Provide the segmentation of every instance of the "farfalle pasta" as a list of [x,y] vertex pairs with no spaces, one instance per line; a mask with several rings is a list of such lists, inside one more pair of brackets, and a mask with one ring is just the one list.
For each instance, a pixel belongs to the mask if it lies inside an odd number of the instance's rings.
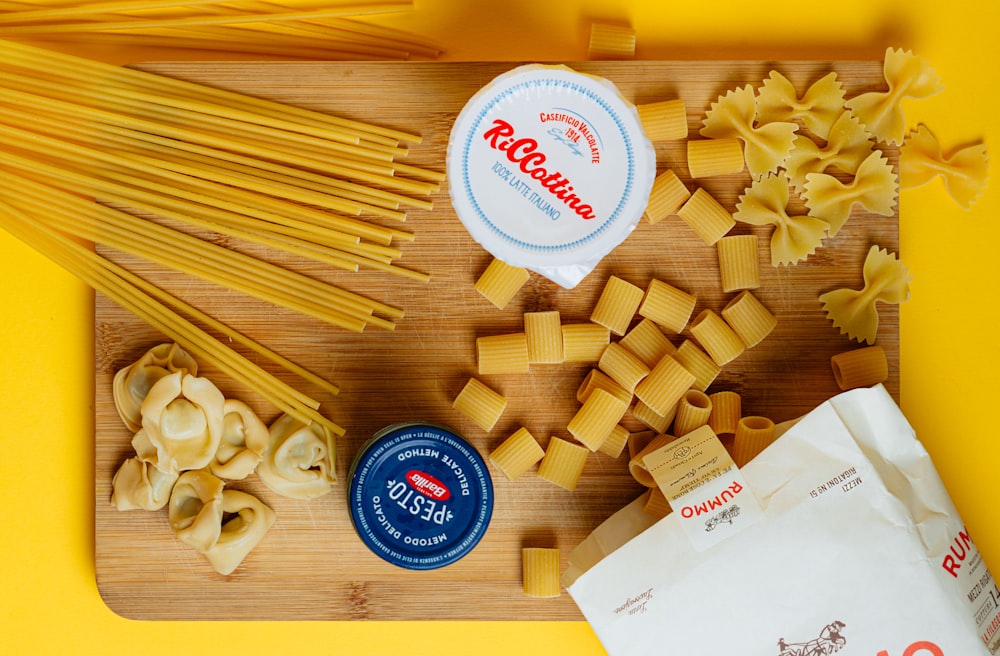
[[209,465],[209,470],[215,475],[223,479],[238,480],[244,479],[255,470],[269,446],[269,433],[267,427],[252,409],[243,402],[233,399],[226,399],[224,405],[224,415],[222,435],[214,456]]
[[161,378],[170,373],[181,371],[196,376],[198,372],[198,365],[193,357],[175,343],[163,343],[151,348],[132,364],[119,370],[114,376],[112,388],[116,409],[123,422],[133,432],[138,431],[141,425],[140,407],[150,388]]
[[223,431],[225,397],[208,378],[193,376],[179,370],[160,378],[150,389],[141,407],[142,429],[149,442],[156,451],[156,466],[165,471],[197,470],[208,466],[216,453]]
[[848,182],[842,182],[832,175],[824,173],[807,173],[803,194],[810,215],[821,219],[829,224],[831,237],[836,235],[849,218],[854,206],[859,205],[870,212],[883,216],[892,216],[896,202],[898,187],[896,176],[890,163],[880,151],[874,150],[862,163],[853,179]]
[[335,467],[335,450],[332,436],[325,426],[315,423],[305,424],[288,415],[282,415],[269,428],[270,443],[267,453],[257,468],[258,476],[267,487],[276,493],[291,498],[306,500],[321,496],[329,492],[336,478]]
[[857,290],[844,288],[825,293],[819,297],[827,316],[840,331],[856,341],[871,344],[875,343],[879,322],[877,306],[879,302],[898,304],[908,299],[910,276],[907,267],[892,253],[873,244],[869,250],[863,265],[863,289]]
[[773,266],[793,265],[805,259],[821,245],[830,228],[827,221],[812,216],[790,215],[787,210],[790,197],[790,189],[786,173],[782,171],[757,180],[740,196],[734,217],[737,221],[759,226],[774,225],[770,243],[770,258]]
[[963,208],[968,209],[985,189],[989,163],[986,145],[981,143],[970,145],[945,154],[937,138],[926,126],[921,124],[906,139],[899,153],[899,176],[901,188],[914,188],[927,183],[940,176],[948,193]]
[[904,98],[923,99],[941,92],[944,88],[935,72],[928,63],[911,52],[899,49],[887,48],[883,64],[883,75],[889,90],[882,92],[868,92],[849,99],[845,103],[878,141],[894,145],[900,145],[906,136],[907,126],[901,102]]
[[749,85],[730,91],[712,104],[704,119],[700,135],[714,139],[737,138],[744,142],[744,157],[747,168],[752,177],[756,178],[777,170],[792,150],[794,136],[799,126],[792,122],[775,122],[756,125],[756,98],[754,88]]
[[801,97],[797,96],[794,86],[784,75],[777,71],[771,71],[768,78],[764,80],[757,92],[756,119],[759,124],[800,120],[808,130],[821,139],[826,140],[834,123],[843,111],[845,91],[835,72],[831,72],[814,82]]
[[825,146],[820,146],[804,135],[796,135],[793,150],[784,164],[790,183],[798,189],[803,189],[808,173],[823,173],[832,167],[850,175],[855,175],[861,165],[873,151],[874,145],[864,126],[848,111],[842,111],[831,127]]

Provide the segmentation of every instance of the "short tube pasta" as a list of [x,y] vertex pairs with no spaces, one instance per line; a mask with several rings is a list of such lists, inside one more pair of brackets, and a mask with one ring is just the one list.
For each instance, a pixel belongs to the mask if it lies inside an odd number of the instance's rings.
[[686,108],[684,101],[680,98],[671,100],[642,104],[636,107],[640,120],[647,137],[652,141],[659,141],[685,139],[688,135],[688,128]]
[[885,351],[881,346],[873,345],[839,353],[831,357],[831,364],[834,376],[838,386],[842,390],[848,390],[863,387],[869,387],[888,380],[888,364]]
[[664,413],[658,413],[643,402],[638,400],[633,406],[631,410],[631,415],[637,420],[645,426],[659,433],[666,432],[675,418],[677,407],[676,403],[672,406]]
[[613,458],[618,458],[624,449],[630,435],[630,431],[619,423],[612,430],[599,447],[598,451]]
[[676,348],[653,320],[644,318],[618,341],[619,343],[641,360],[646,366],[652,368],[664,355],[671,355],[676,352]]
[[635,392],[636,397],[658,414],[665,415],[678,403],[688,389],[692,387],[696,380],[695,375],[682,366],[673,356],[665,356],[636,387]]
[[754,347],[770,334],[777,325],[777,319],[753,294],[745,290],[732,299],[721,311],[722,317],[737,335],[741,338],[748,348]]
[[493,463],[508,479],[513,480],[518,478],[541,460],[544,455],[544,451],[531,433],[526,428],[521,427],[507,438],[495,449],[490,453],[489,458]]
[[643,290],[636,286],[616,276],[610,276],[591,314],[591,321],[607,328],[614,334],[620,336],[625,334],[643,298]]
[[605,349],[598,363],[599,369],[628,391],[633,392],[639,382],[649,375],[650,369],[636,356],[618,342],[612,342]]
[[632,392],[626,389],[605,373],[598,369],[591,369],[581,383],[577,391],[576,398],[582,404],[586,402],[592,392],[596,389],[602,389],[610,393],[618,398],[627,405],[631,403],[633,396]]
[[563,362],[563,341],[560,317],[560,312],[554,311],[528,312],[523,315],[524,326],[527,343],[529,363],[548,364],[557,364]]
[[631,27],[603,22],[595,22],[591,26],[588,50],[589,58],[593,60],[606,59],[628,59],[634,57],[636,45],[636,33]]
[[654,488],[658,486],[652,475],[643,463],[645,456],[663,447],[677,438],[668,434],[658,434],[640,450],[631,457],[629,463],[629,471],[635,480],[644,486],[650,488]]
[[690,197],[691,193],[672,169],[668,169],[655,178],[651,189],[644,216],[648,223],[653,224],[658,223],[669,216],[677,213],[680,208]]
[[695,376],[695,381],[691,387],[705,391],[722,371],[721,367],[713,359],[690,340],[685,340],[678,348],[673,357],[688,371]]
[[712,399],[702,391],[692,389],[687,392],[678,403],[674,427],[674,433],[676,437],[681,437],[695,429],[708,424],[712,410]]
[[564,324],[562,327],[564,362],[570,363],[579,362],[585,362],[595,363],[599,361],[601,355],[610,342],[610,330],[602,325],[594,323],[580,323],[576,324]]
[[619,398],[603,389],[594,389],[578,411],[567,425],[567,431],[582,444],[592,451],[597,451],[627,411],[628,405]]
[[717,435],[734,435],[742,415],[742,400],[739,393],[731,391],[722,391],[709,395],[712,405],[712,409],[709,419],[709,425]]
[[514,333],[501,335],[480,337],[476,340],[478,372],[481,375],[519,373],[527,373],[529,369],[529,359],[528,342],[525,333]]
[[530,278],[530,273],[525,269],[509,265],[498,259],[494,259],[475,283],[475,290],[499,309],[505,308],[517,293]]
[[707,309],[699,314],[690,326],[690,332],[718,365],[722,366],[732,361],[744,352],[746,348],[745,344],[738,334],[726,323],[724,319],[711,310]]
[[760,279],[758,249],[758,236],[751,234],[722,237],[716,244],[723,292],[730,292],[748,289],[757,289],[760,285]]
[[775,439],[775,424],[768,417],[754,416],[742,417],[738,424],[733,443],[732,453],[733,459],[738,467],[742,467],[757,455]]
[[740,173],[745,167],[743,148],[740,140],[735,138],[728,138],[689,140],[687,144],[687,156],[689,172],[693,179]]
[[470,378],[453,402],[453,408],[468,418],[485,431],[491,431],[506,408],[507,399],[502,395],[475,378]]
[[547,448],[537,473],[539,477],[567,490],[575,490],[581,476],[590,451],[584,446],[553,436],[551,436]]
[[692,228],[705,243],[711,245],[716,243],[734,227],[736,222],[732,214],[726,210],[709,192],[699,187],[676,213]]
[[522,579],[523,591],[527,596],[539,598],[551,598],[560,596],[561,592],[560,573],[560,551],[554,548],[526,547],[522,549]]
[[637,310],[640,316],[650,319],[670,332],[677,334],[681,333],[687,325],[697,301],[695,296],[657,279],[652,279],[648,285],[643,299]]

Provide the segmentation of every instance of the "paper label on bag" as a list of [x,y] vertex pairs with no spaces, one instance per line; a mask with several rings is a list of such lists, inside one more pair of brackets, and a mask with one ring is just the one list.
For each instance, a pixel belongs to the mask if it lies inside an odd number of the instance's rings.
[[715,433],[709,426],[703,426],[643,457],[643,462],[667,499],[673,511],[678,514],[682,528],[698,550],[705,550],[759,520],[763,515],[760,505],[746,484],[740,471]]

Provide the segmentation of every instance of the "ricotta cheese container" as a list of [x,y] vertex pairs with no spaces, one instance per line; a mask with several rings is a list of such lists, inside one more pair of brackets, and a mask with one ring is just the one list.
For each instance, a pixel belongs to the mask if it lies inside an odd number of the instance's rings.
[[574,288],[606,255],[630,234],[644,212],[656,172],[656,154],[641,125],[636,108],[606,79],[580,73],[567,67],[534,64],[521,66],[501,75],[477,92],[460,112],[451,131],[447,156],[448,189],[455,212],[473,238],[495,257],[509,264],[536,272],[567,288]]
[[491,519],[494,499],[492,481],[485,462],[476,449],[456,433],[442,426],[424,423],[409,423],[390,426],[378,432],[361,448],[351,467],[348,502],[354,527],[362,541],[371,551],[389,563],[411,570],[432,570],[454,563],[469,553],[485,534]]

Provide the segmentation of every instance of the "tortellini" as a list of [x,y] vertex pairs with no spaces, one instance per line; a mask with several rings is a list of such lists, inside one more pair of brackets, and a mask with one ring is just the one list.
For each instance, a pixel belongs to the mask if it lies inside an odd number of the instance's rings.
[[126,459],[116,473],[112,481],[113,492],[112,503],[120,511],[135,509],[156,510],[164,507],[169,499],[171,491],[179,475],[175,472],[164,472],[139,456]]
[[163,377],[152,386],[141,406],[142,427],[157,452],[158,468],[168,471],[179,471],[200,469],[209,465],[213,458],[219,445],[223,431],[225,398],[219,389],[207,378],[188,375],[183,372],[174,372]]
[[205,470],[183,472],[180,476],[174,486],[169,500],[168,517],[171,528],[178,540],[202,553],[206,552],[219,540],[223,517],[223,481]]
[[160,379],[168,374],[181,371],[196,376],[198,372],[198,366],[193,357],[175,343],[163,343],[150,349],[134,363],[118,371],[113,380],[113,395],[117,411],[125,424],[132,432],[138,431],[141,425],[140,407],[150,388]]
[[335,467],[335,451],[332,434],[323,426],[316,423],[305,424],[287,415],[283,415],[272,424],[269,430],[270,444],[267,454],[258,466],[257,473],[264,484],[273,491],[284,496],[299,499],[311,499],[325,494],[331,490],[331,484],[336,480]]
[[275,512],[254,496],[235,490],[224,490],[222,494],[223,522],[218,539],[204,554],[216,572],[225,575],[232,573],[251,551],[263,538],[275,521]]
[[240,480],[245,478],[256,469],[269,445],[269,433],[267,427],[245,403],[232,399],[226,399],[224,405],[224,416],[221,438],[214,456],[209,465],[210,471],[221,478],[233,480]]

